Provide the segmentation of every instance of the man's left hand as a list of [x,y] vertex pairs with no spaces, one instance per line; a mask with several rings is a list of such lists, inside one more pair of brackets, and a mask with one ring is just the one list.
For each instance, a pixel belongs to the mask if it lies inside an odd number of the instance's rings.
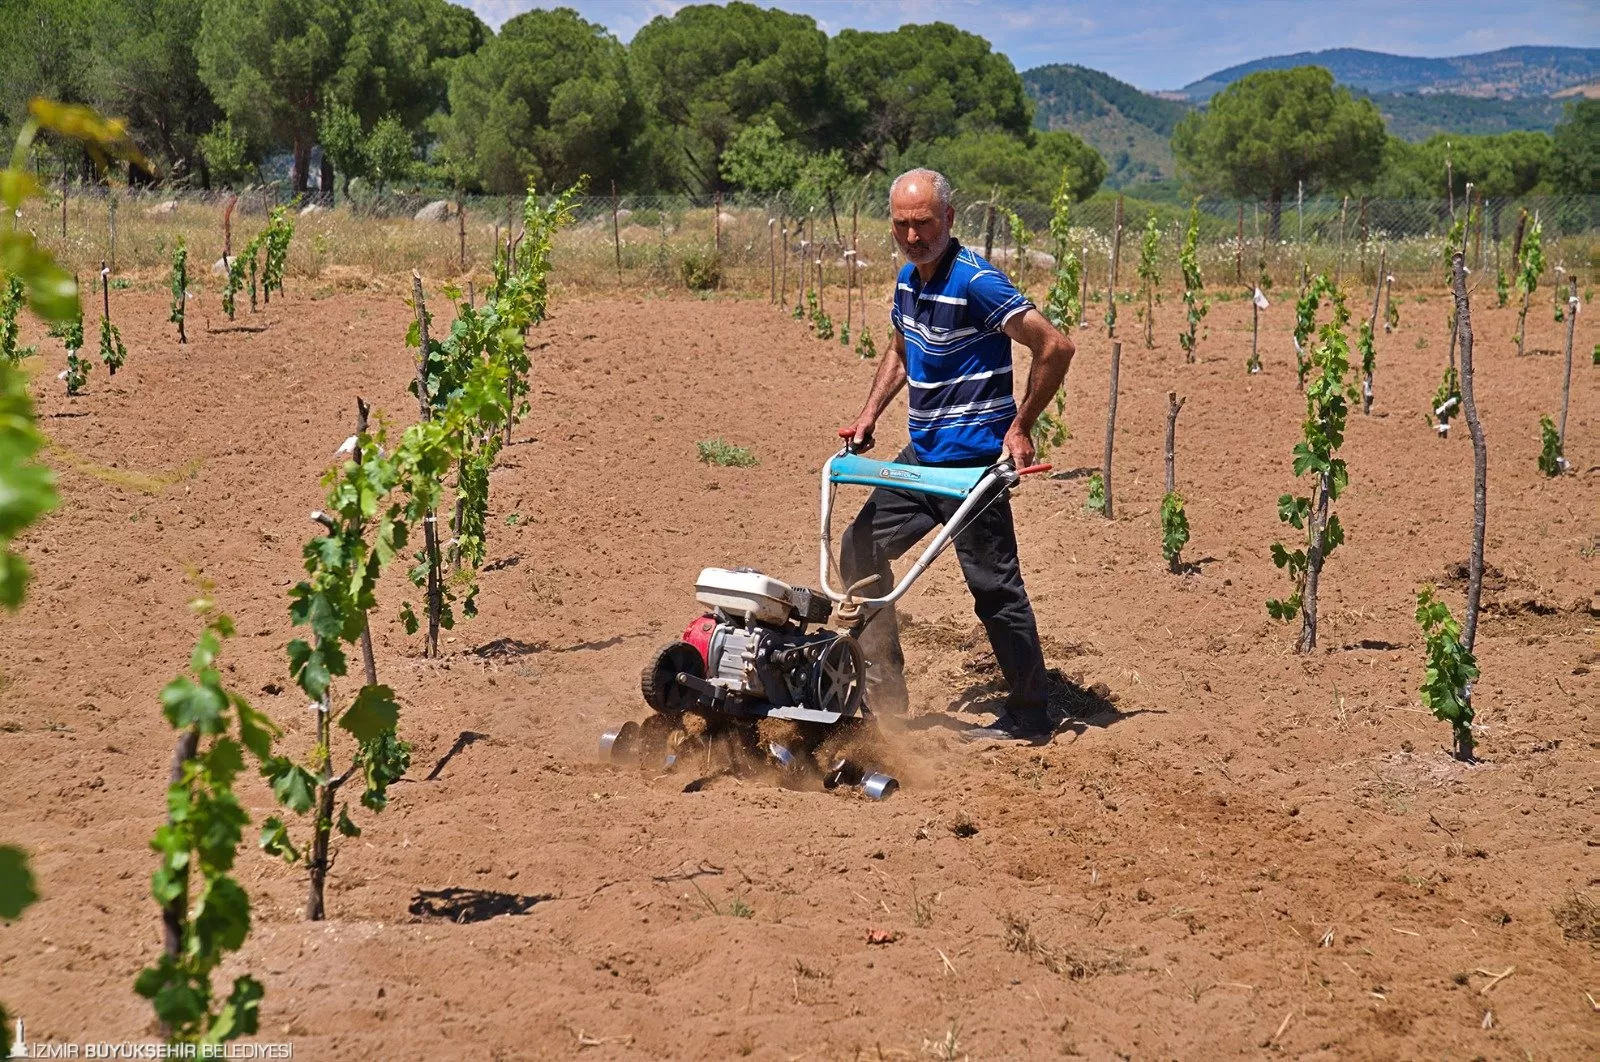
[[1004,455],[1011,460],[1015,468],[1020,469],[1031,466],[1034,462],[1036,451],[1030,435],[1014,424],[1006,434],[1003,445]]

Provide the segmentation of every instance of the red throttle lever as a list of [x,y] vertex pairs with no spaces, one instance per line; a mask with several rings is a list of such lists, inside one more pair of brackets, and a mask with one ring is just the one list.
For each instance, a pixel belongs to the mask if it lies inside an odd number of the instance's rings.
[[854,424],[838,428],[838,437],[848,440],[846,445],[848,452],[855,454],[864,452],[871,449],[874,444],[874,436],[869,432],[860,443],[854,443],[853,439],[856,429]]

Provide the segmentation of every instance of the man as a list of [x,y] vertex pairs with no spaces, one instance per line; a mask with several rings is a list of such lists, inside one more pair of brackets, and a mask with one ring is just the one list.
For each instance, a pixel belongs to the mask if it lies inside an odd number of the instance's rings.
[[[908,263],[899,274],[891,316],[894,334],[851,435],[858,444],[868,439],[890,401],[909,382],[910,444],[895,461],[934,466],[985,466],[1007,457],[1020,469],[1034,462],[1031,428],[1061,385],[1075,350],[1072,342],[1045,319],[1005,276],[950,235],[955,216],[948,179],[935,171],[914,168],[897,178],[889,192],[894,238]],[[994,724],[963,732],[969,740],[1045,740],[1054,728],[1047,712],[1047,677],[1035,619],[1022,579],[1009,497],[1003,495],[956,538],[954,545],[976,609],[1009,687],[1004,712]],[[840,568],[846,586],[876,573],[866,592],[881,595],[894,586],[890,563],[953,514],[957,501],[884,487],[875,489],[842,539]],[[874,613],[860,637],[868,663],[868,706],[881,713],[904,713],[907,699],[896,617],[892,604]],[[1013,398],[1011,341],[1028,346],[1034,356],[1021,404]]]

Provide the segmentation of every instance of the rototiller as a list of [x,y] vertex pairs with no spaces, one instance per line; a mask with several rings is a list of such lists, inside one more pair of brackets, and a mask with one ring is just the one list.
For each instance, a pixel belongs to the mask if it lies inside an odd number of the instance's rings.
[[[821,473],[819,591],[787,584],[751,569],[702,569],[696,581],[696,600],[709,611],[691,622],[680,639],[658,649],[642,672],[642,693],[654,713],[641,723],[629,721],[600,738],[601,758],[669,767],[693,747],[710,751],[713,741],[726,736],[732,770],[768,767],[799,773],[815,768],[827,788],[858,784],[869,797],[882,800],[899,786],[877,761],[866,694],[866,662],[857,639],[877,607],[896,602],[978,514],[1018,484],[1024,475],[1050,469],[1045,463],[1017,470],[1008,459],[989,466],[943,468],[877,461],[860,456],[873,445],[870,437],[858,446],[844,428],[845,446],[824,463]],[[961,500],[959,507],[897,584],[883,597],[862,597],[857,594],[878,577],[870,576],[840,592],[832,586],[831,513],[838,486],[888,486]]]

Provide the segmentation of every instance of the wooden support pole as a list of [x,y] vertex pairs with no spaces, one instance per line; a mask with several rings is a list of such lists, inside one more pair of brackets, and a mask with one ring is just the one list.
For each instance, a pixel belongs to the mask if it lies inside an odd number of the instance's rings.
[[768,217],[769,241],[769,304],[776,304],[777,300],[776,231],[777,218]]
[[1082,328],[1088,328],[1088,305],[1087,300],[1088,278],[1089,274],[1087,260],[1087,246],[1083,245],[1080,249],[1080,280],[1081,284],[1079,305],[1080,309],[1078,325]]
[[1175,432],[1176,420],[1187,399],[1179,399],[1176,393],[1169,391],[1168,396],[1169,401],[1166,427],[1164,455],[1165,471],[1165,494],[1172,494],[1175,490]]
[[1569,277],[1569,292],[1566,316],[1567,330],[1565,345],[1565,362],[1562,403],[1559,427],[1559,439],[1564,453],[1565,436],[1568,414],[1576,320],[1580,307],[1576,275],[1574,275]]
[[458,268],[461,273],[466,273],[466,232],[464,203],[458,199],[457,203],[458,235]]
[[[428,571],[426,584],[428,623],[424,655],[430,657],[438,657],[438,637],[442,607],[442,597],[440,551],[434,511],[430,509],[423,518],[424,542]],[[417,366],[417,389],[420,420],[431,421],[433,412],[429,392],[428,354],[430,346],[423,284],[420,272],[413,270],[413,298],[420,339]]]
[[620,226],[618,200],[615,179],[611,183],[611,209],[613,225],[613,234],[615,267],[619,283],[622,278],[622,262],[620,246]]
[[715,255],[720,258],[721,250],[721,237],[722,197],[720,191],[714,194],[714,247]]
[[1389,310],[1392,293],[1392,277],[1385,272],[1380,278],[1384,292],[1384,332],[1387,334],[1391,332],[1392,328],[1389,322]]
[[1259,287],[1255,287],[1252,292],[1251,302],[1252,308],[1252,334],[1251,355],[1247,365],[1250,373],[1255,374],[1261,372],[1258,350],[1259,322],[1260,305],[1255,296],[1259,293]]
[[792,238],[786,228],[786,219],[780,210],[780,223],[779,228],[783,241],[781,273],[779,289],[778,303],[781,309],[787,309],[787,278],[789,258],[789,248]]
[[68,171],[65,162],[63,164],[62,185],[61,232],[61,239],[66,240],[68,227],[68,202],[69,188]]
[[1113,518],[1113,501],[1112,474],[1115,422],[1117,409],[1121,343],[1113,340],[1112,347],[1107,421],[1103,454],[1102,476],[1105,502],[1103,514],[1108,520]]
[[1108,337],[1114,337],[1116,320],[1115,288],[1119,269],[1120,245],[1123,223],[1123,197],[1119,194],[1115,204],[1113,226],[1112,246],[1108,274],[1106,324]]
[[[1377,332],[1377,323],[1383,286],[1381,279],[1386,264],[1385,257],[1380,252],[1379,268],[1380,282],[1375,285],[1371,314],[1369,322],[1369,337],[1375,348]],[[1362,391],[1362,408],[1364,414],[1369,414],[1374,399],[1373,372],[1364,372]]]
[[[1487,511],[1486,468],[1486,445],[1474,398],[1473,343],[1464,256],[1459,253],[1452,258],[1452,286],[1456,309],[1457,328],[1460,334],[1461,363],[1460,382],[1463,410],[1473,442],[1474,458],[1474,508],[1472,544],[1469,556],[1466,613],[1463,625],[1463,644],[1469,653],[1473,651],[1480,610]],[[1472,753],[1470,738],[1465,748],[1458,746],[1456,755],[1469,759]]]
[[1347,211],[1349,195],[1345,195],[1342,200],[1339,229],[1337,241],[1335,277],[1335,287],[1339,287],[1342,281],[1342,263]]
[[1236,282],[1242,282],[1242,262],[1244,209],[1242,201],[1238,206],[1236,242]]
[[109,267],[112,272],[116,272],[117,224],[116,220],[117,210],[117,199],[113,189],[108,193],[107,202],[109,241]]
[[991,197],[987,205],[985,217],[985,232],[984,255],[985,260],[992,259],[996,220],[996,209],[995,200],[997,190],[991,193]]

